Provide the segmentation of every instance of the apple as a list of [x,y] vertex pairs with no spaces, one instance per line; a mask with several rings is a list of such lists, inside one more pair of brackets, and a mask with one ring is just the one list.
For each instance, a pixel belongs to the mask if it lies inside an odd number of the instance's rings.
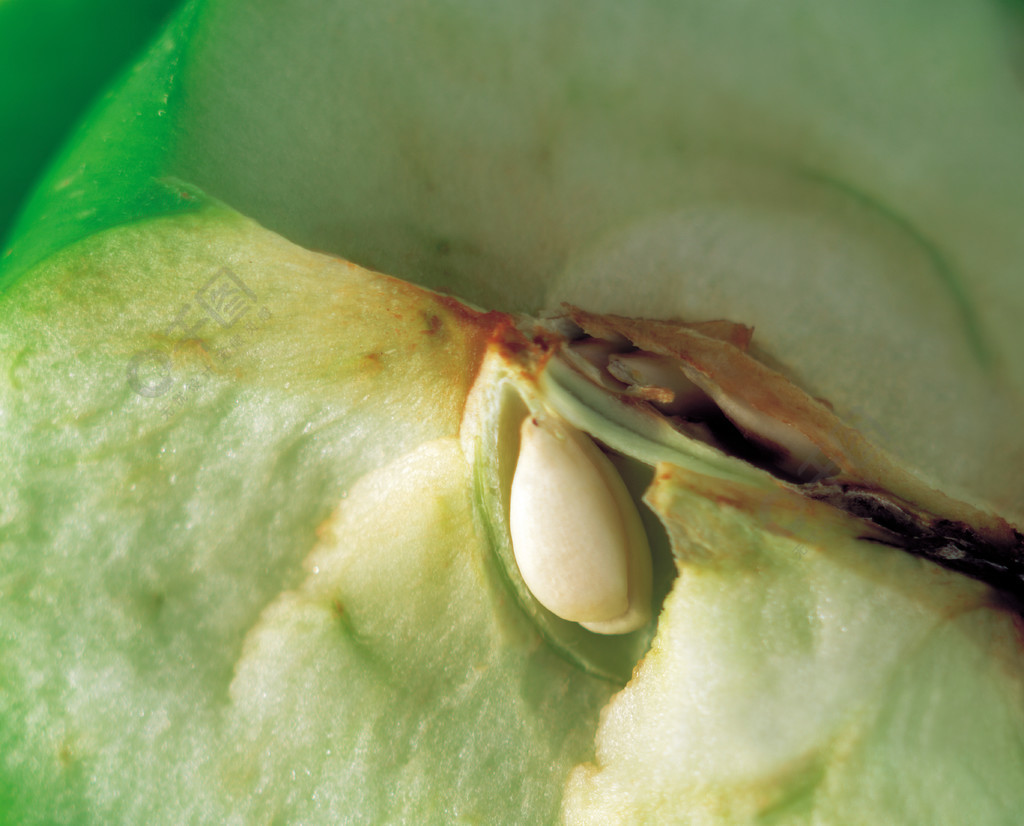
[[6,233],[20,203],[70,129],[102,87],[138,53],[177,4],[174,0],[146,0],[130,3],[125,0],[6,0],[0,7],[0,111],[4,112],[4,156],[0,161],[0,240]]
[[[1018,608],[1024,442],[1019,423],[1024,187],[1012,10],[988,4],[749,4],[509,5],[212,0],[185,4],[141,60],[93,111],[25,206],[0,265],[0,560],[0,810],[8,822],[1015,823],[1024,799],[1024,672]],[[598,597],[576,601],[524,572],[551,550],[574,589],[616,571]],[[602,556],[570,544],[593,524],[622,532]],[[649,551],[650,595],[633,587]],[[557,437],[531,448],[530,421]],[[514,484],[527,506],[510,508]],[[557,438],[583,447],[565,456]]]

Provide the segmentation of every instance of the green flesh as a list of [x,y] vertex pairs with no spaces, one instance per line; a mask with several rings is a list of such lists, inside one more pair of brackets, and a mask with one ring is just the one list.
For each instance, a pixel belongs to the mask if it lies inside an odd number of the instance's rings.
[[[553,819],[560,796],[558,777],[590,754],[597,713],[615,688],[565,662],[546,646],[497,581],[492,555],[472,515],[470,466],[455,437],[482,334],[432,295],[301,250],[227,212],[211,210],[102,234],[56,257],[5,297],[0,345],[4,423],[0,465],[16,472],[3,494],[0,552],[1,810],[9,823],[356,821],[477,822],[493,817],[495,788],[514,794],[531,823]],[[126,375],[134,353],[161,343],[179,308],[225,265],[254,295],[249,313],[225,331],[211,320],[190,343],[171,344],[173,386],[161,395],[138,395]],[[160,387],[164,374],[143,373],[135,384],[150,391]],[[68,317],[67,304],[92,310]]]
[[993,609],[986,588],[896,551],[855,540],[860,526],[819,506],[797,503],[780,494],[771,508],[803,515],[785,531],[767,533],[764,499],[737,486],[667,467],[647,499],[665,519],[679,557],[680,577],[663,610],[658,638],[630,686],[605,711],[597,737],[597,761],[574,772],[565,803],[566,822],[577,824],[915,824],[1015,824],[1024,803],[1024,727],[1024,668],[1015,616]]
[[[1024,771],[1024,672],[1014,625],[986,588],[893,550],[856,540],[860,525],[784,492],[758,471],[708,476],[662,464],[648,496],[681,573],[658,620],[653,649],[626,690],[598,717],[649,640],[552,633],[509,584],[472,468],[496,451],[467,456],[459,437],[470,382],[479,368],[490,321],[433,294],[302,250],[223,209],[105,232],[51,259],[4,297],[1,339],[4,433],[0,462],[16,472],[4,493],[0,553],[2,811],[10,822],[555,822],[559,813],[582,822],[791,823],[916,822],[957,823],[982,811],[984,823],[1014,823]],[[197,306],[226,268],[251,293],[245,317],[225,329],[209,320],[189,337],[168,328],[184,302]],[[611,442],[617,427],[591,414],[588,427]],[[168,354],[170,384],[157,357],[132,361],[145,351]],[[658,450],[637,434],[619,449]],[[516,808],[494,807],[496,794],[512,794]],[[549,389],[567,416],[574,406]]]
[[[755,348],[940,489],[1018,520],[1024,515],[1023,330],[1024,110],[1020,105],[1018,15],[1010,6],[954,0],[941,4],[667,4],[471,3],[192,0],[85,123],[25,207],[0,264],[0,809],[0,823],[500,823],[1017,824],[1024,809],[1024,661],[1014,619],[987,588],[866,540],[850,519],[793,498],[767,476],[604,400],[588,383],[552,368],[531,393],[613,449],[637,497],[660,464],[646,499],[663,610],[645,631],[603,639],[537,611],[510,567],[503,488],[514,466],[514,410],[497,393],[479,411],[485,439],[467,441],[465,415],[494,321],[435,294],[361,269],[364,265],[507,312],[573,301],[595,311],[694,319],[724,317],[756,326]],[[232,289],[245,317],[202,320],[217,287]],[[350,266],[296,245],[353,259]]]

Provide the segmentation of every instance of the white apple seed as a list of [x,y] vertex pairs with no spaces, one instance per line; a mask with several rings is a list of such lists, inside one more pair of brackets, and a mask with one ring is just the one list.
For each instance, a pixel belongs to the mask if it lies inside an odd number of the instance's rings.
[[617,470],[588,436],[553,416],[528,416],[521,426],[519,456],[511,488],[510,523],[514,556],[527,588],[544,607],[563,619],[577,622],[597,633],[626,633],[645,625],[650,616],[651,555],[639,514]]

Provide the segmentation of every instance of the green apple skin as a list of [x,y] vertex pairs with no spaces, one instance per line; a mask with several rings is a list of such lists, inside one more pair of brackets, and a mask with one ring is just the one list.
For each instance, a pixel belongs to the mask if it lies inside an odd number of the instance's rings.
[[122,0],[6,0],[0,7],[0,111],[4,112],[3,156],[0,160],[0,244],[5,237],[21,203],[77,121],[105,86],[144,48],[177,4],[177,0],[148,0],[129,2]]
[[795,2],[756,11],[740,3],[576,7],[538,2],[488,9],[470,4],[195,1],[184,5],[143,59],[89,117],[24,209],[0,265],[0,466],[8,470],[0,504],[0,812],[8,822],[826,823],[1017,823],[1024,803],[1024,684],[1017,621],[986,587],[861,539],[852,520],[783,496],[766,512],[766,487],[665,462],[649,469],[648,516],[665,535],[675,573],[651,648],[625,686],[556,646],[508,586],[474,473],[495,456],[464,440],[467,400],[489,344],[507,316],[474,310],[417,284],[503,311],[533,311],[565,299],[636,316],[728,317],[755,325],[761,352],[938,487],[1021,522],[1022,435],[1019,431],[1024,189],[1012,10],[982,3],[844,6]]

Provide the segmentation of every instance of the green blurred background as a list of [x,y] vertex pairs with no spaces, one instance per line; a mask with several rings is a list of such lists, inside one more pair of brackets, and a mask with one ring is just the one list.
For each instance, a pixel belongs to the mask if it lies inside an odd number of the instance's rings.
[[29,190],[87,108],[117,75],[146,45],[180,0],[0,0],[0,207],[0,248],[20,207]]

